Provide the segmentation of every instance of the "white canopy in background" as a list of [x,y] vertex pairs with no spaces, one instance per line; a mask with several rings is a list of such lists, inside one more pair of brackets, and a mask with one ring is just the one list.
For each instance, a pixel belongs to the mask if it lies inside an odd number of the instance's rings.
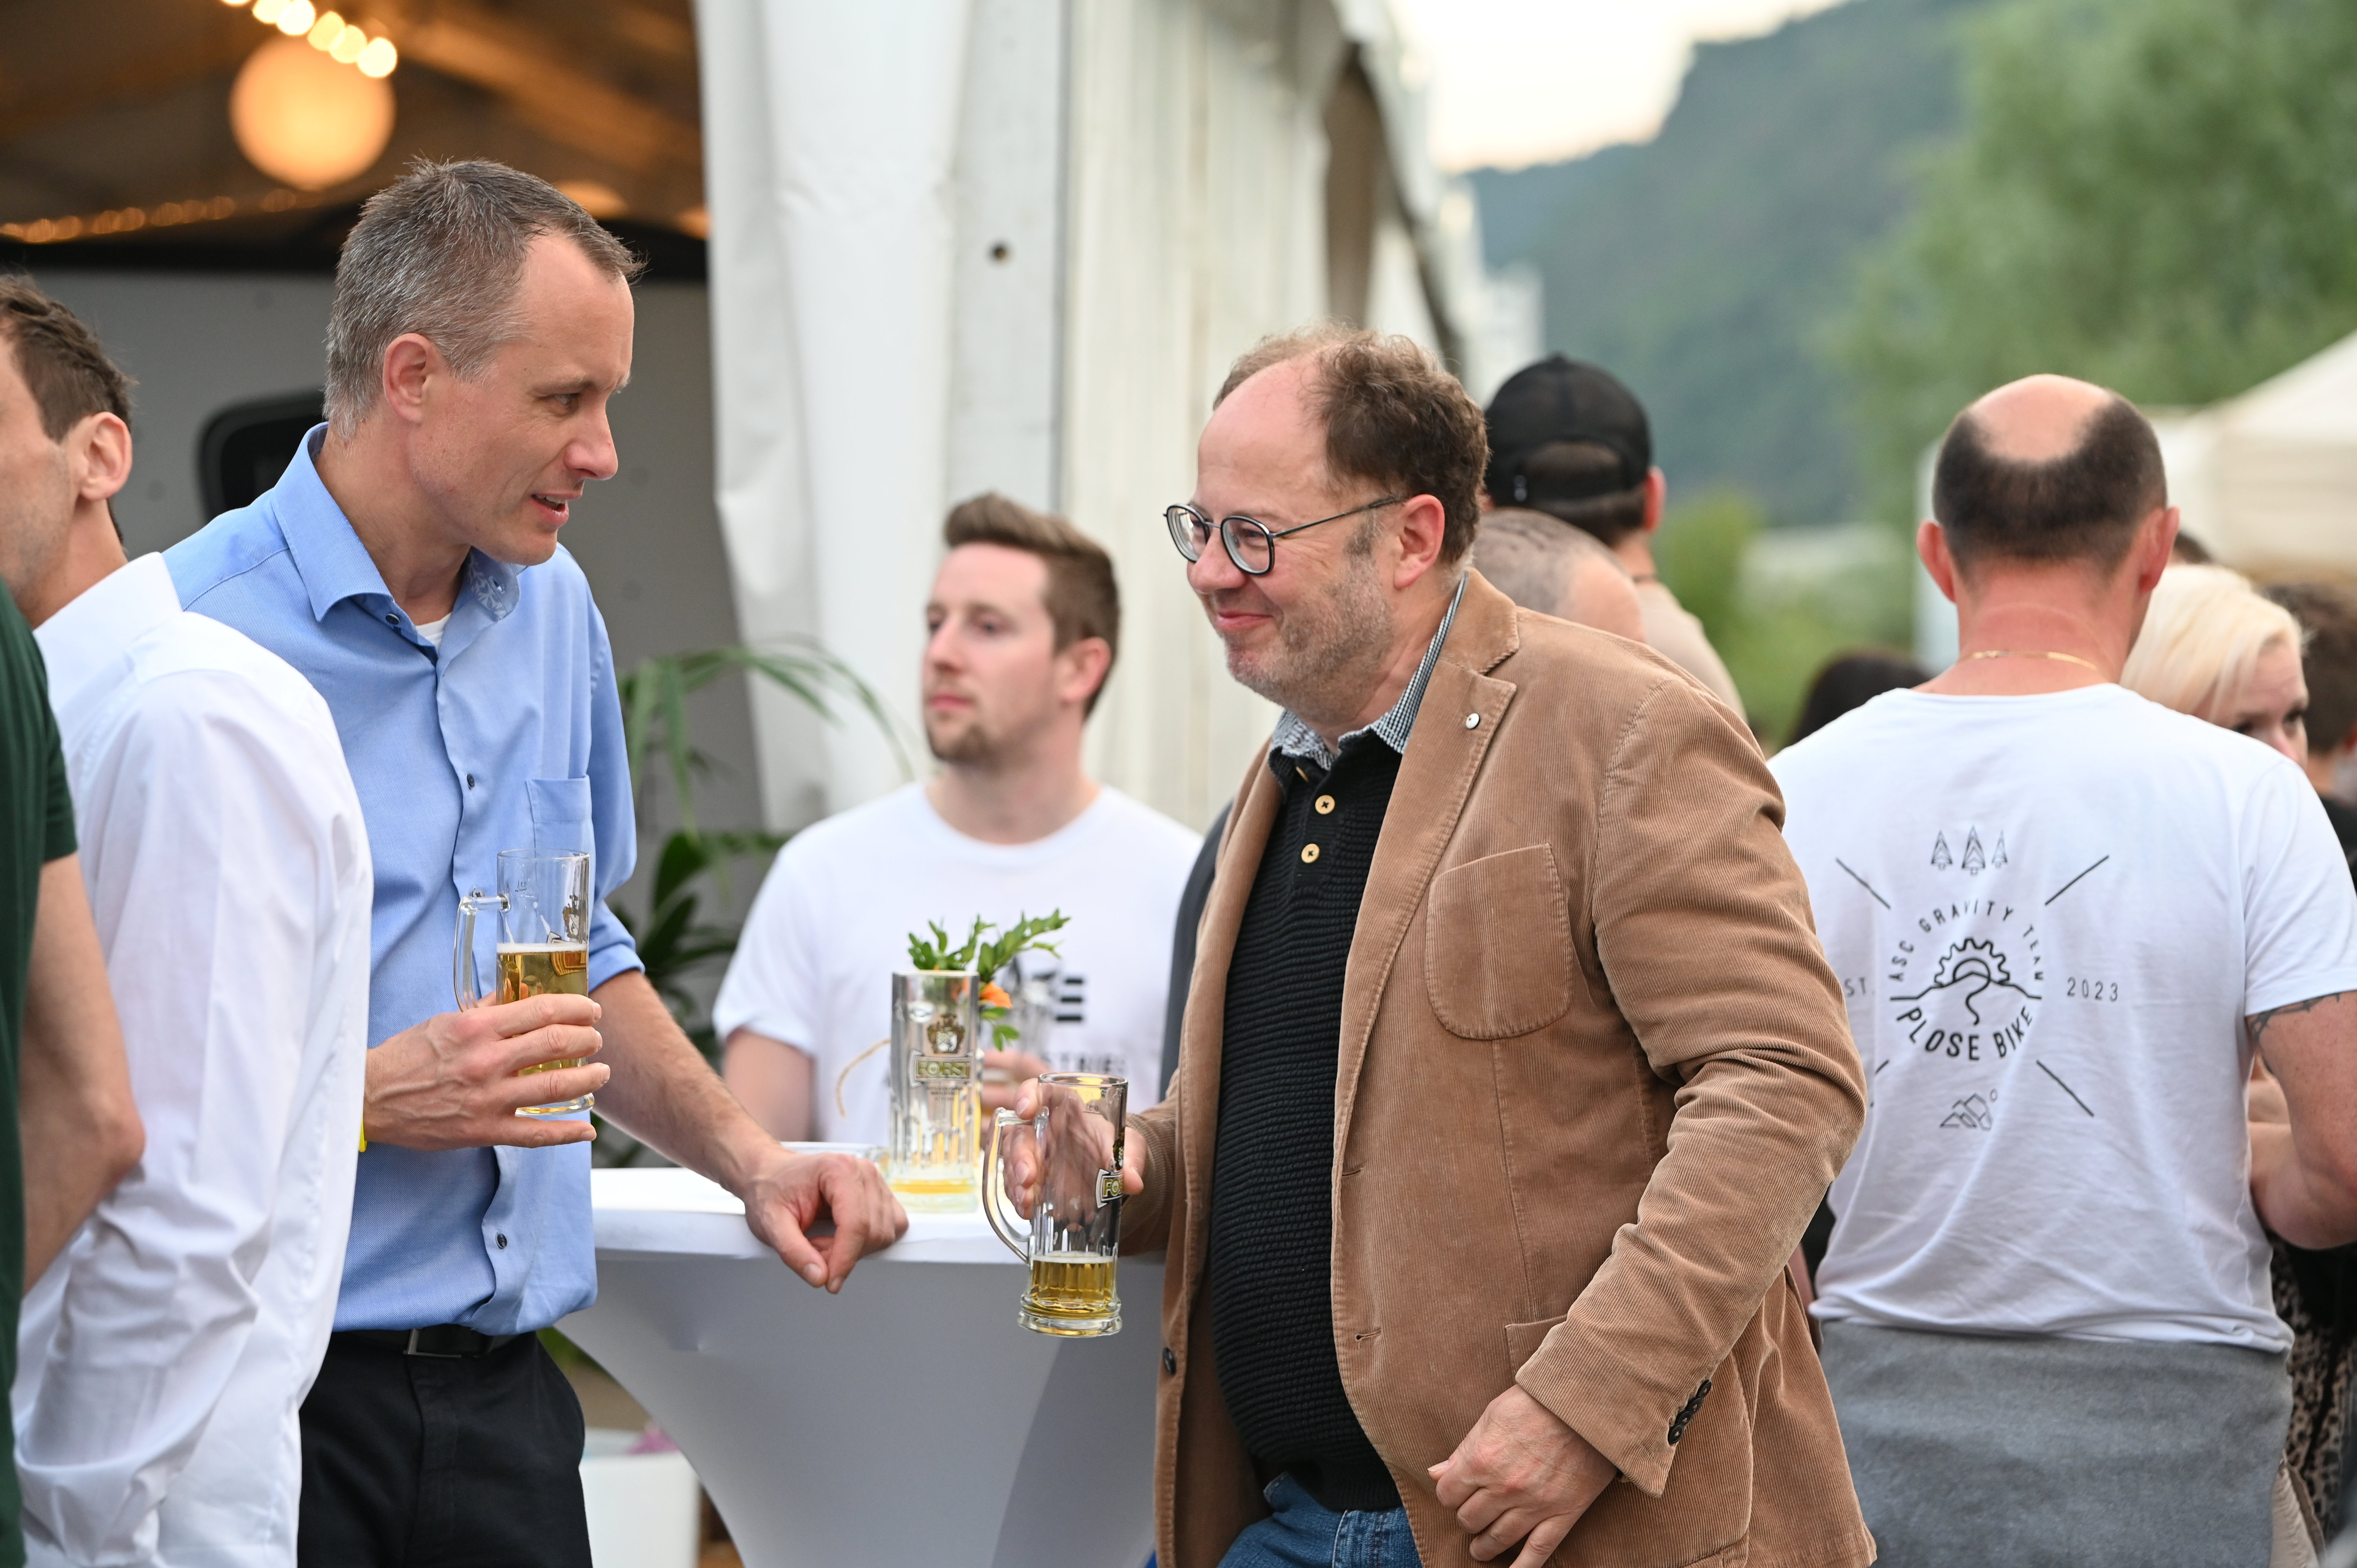
[[2352,337],[2239,396],[2195,413],[2157,415],[2174,499],[2182,510],[2182,527],[2223,562],[2255,575],[2279,580],[2315,575],[2357,579],[2357,336]]
[[[881,693],[914,736],[922,608],[946,506],[986,488],[1070,516],[1114,553],[1125,607],[1120,662],[1090,731],[1098,776],[1194,824],[1229,796],[1271,714],[1228,679],[1160,523],[1160,510],[1191,488],[1193,442],[1228,363],[1258,338],[1327,316],[1337,274],[1329,236],[1359,261],[1348,286],[1368,323],[1454,352],[1477,396],[1536,352],[1536,312],[1525,288],[1491,289],[1469,192],[1431,167],[1384,0],[920,0],[883,7],[791,0],[699,0],[721,512],[747,640],[815,636]],[[768,820],[784,829],[881,793],[900,777],[887,747],[857,720],[830,730],[757,684],[754,706]],[[1329,214],[1329,157],[1382,172],[1363,214]],[[1372,106],[1359,121],[1336,112],[1338,86]]]

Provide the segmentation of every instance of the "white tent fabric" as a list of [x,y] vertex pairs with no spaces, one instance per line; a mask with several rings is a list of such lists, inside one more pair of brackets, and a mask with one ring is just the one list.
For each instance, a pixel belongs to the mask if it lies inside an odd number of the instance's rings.
[[[883,693],[913,693],[920,649],[902,618],[875,615],[871,587],[880,564],[926,555],[942,501],[951,337],[952,173],[968,20],[967,0],[918,0],[889,7],[713,0],[698,8],[710,215],[720,514],[735,575],[740,632],[756,645],[812,634]],[[806,821],[817,811],[811,787],[823,779],[836,798],[866,799],[898,778],[882,742],[856,724],[823,733],[775,690],[755,683],[766,811],[772,821]]]
[[2156,418],[2169,470],[2172,497],[2182,509],[2184,528],[2224,562],[2254,575],[2278,579],[2320,573],[2341,578],[2357,577],[2357,336],[2353,336],[2237,397],[2192,413]]
[[[1353,48],[1376,87],[1395,190],[1371,235],[1368,324],[1464,351],[1468,380],[1480,392],[1537,349],[1493,329],[1468,193],[1430,169],[1384,0],[922,0],[887,8],[794,0],[699,0],[722,517],[747,640],[813,635],[863,675],[915,734],[922,608],[946,506],[985,487],[1071,517],[1114,555],[1126,618],[1120,660],[1089,735],[1095,773],[1182,821],[1200,823],[1227,797],[1272,714],[1228,679],[1159,519],[1191,487],[1194,440],[1230,361],[1258,338],[1327,313],[1325,104]],[[873,797],[899,778],[886,747],[857,720],[829,730],[756,684],[765,815],[782,829]]]

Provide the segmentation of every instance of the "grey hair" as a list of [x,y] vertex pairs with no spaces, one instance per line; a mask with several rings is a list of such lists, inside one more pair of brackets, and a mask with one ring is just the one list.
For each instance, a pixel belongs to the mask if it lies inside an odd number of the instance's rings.
[[1508,508],[1487,513],[1474,548],[1472,564],[1495,586],[1523,607],[1563,618],[1569,607],[1571,575],[1577,563],[1600,560],[1626,577],[1628,568],[1609,548],[1583,529],[1537,510]]
[[328,336],[326,407],[333,431],[348,437],[372,408],[379,395],[385,350],[397,338],[414,332],[431,340],[460,378],[472,378],[518,329],[515,304],[526,252],[542,234],[568,238],[606,274],[628,284],[645,264],[577,204],[537,177],[487,160],[436,162],[419,158],[397,182],[370,198],[340,252]]

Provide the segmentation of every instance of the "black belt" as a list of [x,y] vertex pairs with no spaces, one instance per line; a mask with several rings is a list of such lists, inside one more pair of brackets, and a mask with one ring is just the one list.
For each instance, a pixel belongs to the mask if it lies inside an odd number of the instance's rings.
[[331,1336],[336,1340],[366,1345],[406,1355],[444,1359],[474,1359],[482,1357],[528,1336],[522,1334],[487,1335],[460,1325],[444,1325],[404,1330],[342,1330]]

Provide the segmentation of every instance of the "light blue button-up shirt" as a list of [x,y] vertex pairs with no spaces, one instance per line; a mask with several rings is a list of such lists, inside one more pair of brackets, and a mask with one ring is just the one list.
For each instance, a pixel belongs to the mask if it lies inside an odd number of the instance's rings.
[[[497,854],[508,849],[592,852],[597,903],[590,930],[590,987],[640,965],[630,939],[604,902],[634,865],[635,835],[620,710],[607,634],[581,570],[561,547],[548,563],[523,570],[474,553],[437,650],[411,624],[315,468],[324,426],[313,430],[274,489],[246,508],[228,512],[165,553],[183,606],[236,628],[301,671],[328,703],[360,798],[375,867],[369,1036],[373,1045],[453,1006],[451,952],[460,895],[495,886]],[[351,1230],[334,1326],[338,1330],[464,1324],[491,1335],[537,1329],[596,1299],[587,1145],[423,1152],[374,1144],[360,1157]],[[481,970],[490,974],[496,922],[479,924]]]

